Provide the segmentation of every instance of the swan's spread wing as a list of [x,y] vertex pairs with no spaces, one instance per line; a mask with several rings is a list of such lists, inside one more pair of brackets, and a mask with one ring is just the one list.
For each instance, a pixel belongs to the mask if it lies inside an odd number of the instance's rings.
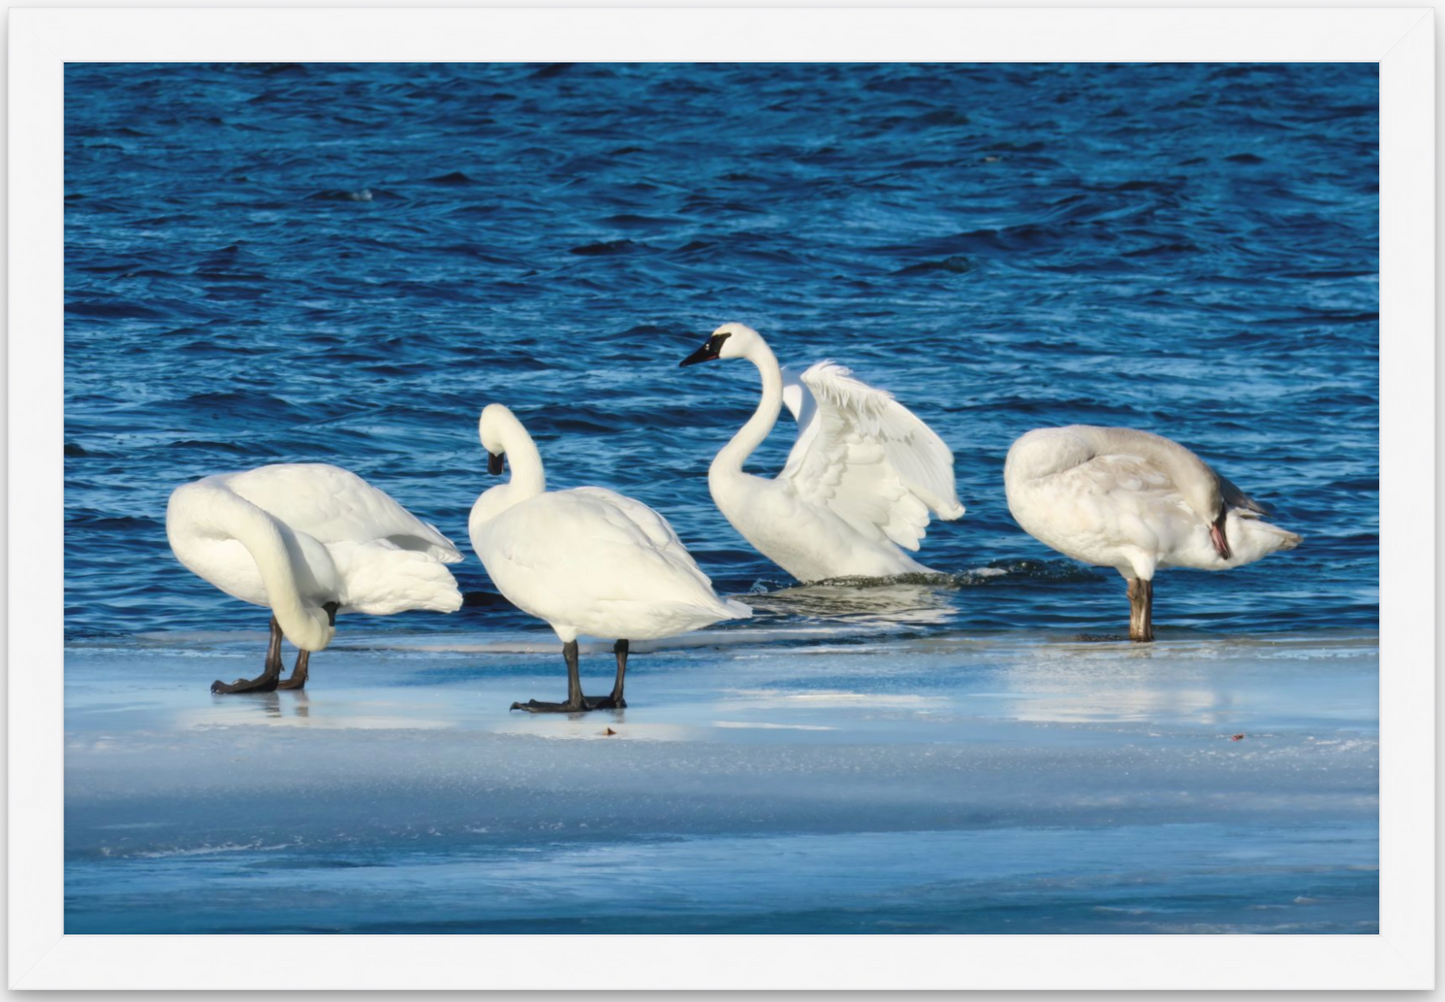
[[827,507],[867,538],[890,541],[914,551],[925,534],[930,510],[943,519],[955,519],[965,514],[954,485],[953,456],[946,444],[923,422],[884,391],[877,390],[853,378],[849,369],[826,361],[806,369],[799,381],[807,394],[799,408],[806,415],[808,399],[816,408],[801,430],[779,479],[789,481],[803,498]]
[[783,380],[783,401],[799,426],[800,436],[816,415],[816,402],[811,392],[803,383],[799,374],[784,365],[780,370]]
[[295,530],[306,533],[323,544],[388,540],[401,549],[425,552],[446,564],[462,561],[461,552],[433,526],[422,522],[390,497],[350,471],[324,464],[277,464],[225,477],[228,486],[234,493],[266,511]]

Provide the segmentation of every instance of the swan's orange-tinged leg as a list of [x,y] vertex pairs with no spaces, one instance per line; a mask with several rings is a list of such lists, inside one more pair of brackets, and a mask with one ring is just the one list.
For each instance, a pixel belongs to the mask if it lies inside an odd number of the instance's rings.
[[1138,578],[1128,578],[1128,595],[1131,607],[1130,624],[1130,639],[1137,642],[1151,642],[1154,638],[1152,630],[1152,581]]
[[298,655],[292,675],[288,679],[278,682],[277,689],[296,690],[304,688],[308,677],[309,651],[301,650]]

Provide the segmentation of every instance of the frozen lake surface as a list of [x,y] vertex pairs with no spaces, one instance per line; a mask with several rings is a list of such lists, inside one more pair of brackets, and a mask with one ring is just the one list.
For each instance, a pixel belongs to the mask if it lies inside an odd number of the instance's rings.
[[[910,633],[907,625],[870,626],[866,617],[849,626],[728,629],[633,648],[626,709],[569,717],[508,713],[513,699],[562,698],[564,667],[550,634],[517,631],[454,636],[344,633],[314,661],[308,691],[212,697],[207,685],[258,671],[264,633],[170,634],[72,642],[66,652],[66,928],[68,933],[521,932],[1377,932],[1378,701],[1376,636],[1364,631],[1170,638],[1149,647],[1047,634]],[[611,685],[611,645],[583,643],[584,687],[601,695]]]

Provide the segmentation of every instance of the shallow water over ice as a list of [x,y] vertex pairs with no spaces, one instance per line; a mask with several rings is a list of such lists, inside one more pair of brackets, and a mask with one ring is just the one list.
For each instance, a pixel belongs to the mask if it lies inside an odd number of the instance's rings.
[[[630,664],[627,709],[567,717],[508,713],[512,699],[560,697],[565,683],[555,641],[541,632],[345,639],[315,658],[309,690],[213,698],[209,680],[254,673],[264,646],[258,633],[74,644],[67,649],[67,932],[680,932],[1375,932],[1377,915],[1377,654],[1374,636],[1352,632],[1168,641],[1153,645],[935,633],[919,639],[860,626],[827,633],[807,626],[764,632],[718,630],[643,647]],[[585,688],[603,692],[613,671],[607,644],[583,644]]]

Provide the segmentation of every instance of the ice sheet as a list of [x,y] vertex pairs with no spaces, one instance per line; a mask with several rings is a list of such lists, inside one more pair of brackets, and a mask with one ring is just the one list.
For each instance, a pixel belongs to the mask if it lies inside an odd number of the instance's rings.
[[[252,674],[259,666],[259,635],[188,635],[74,645],[67,649],[67,928],[68,932],[416,931],[1374,931],[1377,907],[1377,650],[1374,636],[1346,633],[1171,641],[1148,646],[1030,636],[901,635],[854,628],[780,636],[721,631],[637,649],[628,678],[629,709],[568,717],[508,713],[511,700],[564,694],[563,662],[545,633],[347,639],[315,657],[307,691],[211,697],[208,682]],[[606,692],[613,672],[609,644],[582,645],[587,691]]]

